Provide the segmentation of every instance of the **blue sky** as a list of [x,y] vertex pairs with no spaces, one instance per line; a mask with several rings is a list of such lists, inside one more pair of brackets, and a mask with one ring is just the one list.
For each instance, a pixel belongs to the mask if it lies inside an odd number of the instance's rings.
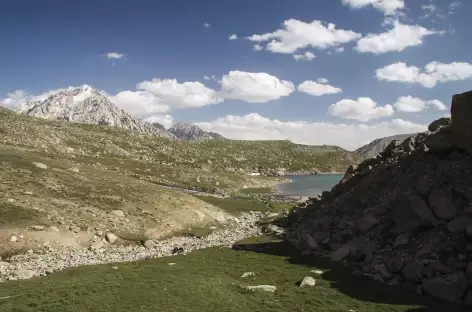
[[[0,103],[11,108],[49,92],[70,86],[90,85],[107,93],[115,103],[129,113],[147,120],[157,120],[168,126],[175,120],[189,121],[232,138],[251,139],[285,139],[308,144],[337,144],[351,149],[378,136],[423,130],[429,122],[447,114],[452,94],[471,89],[472,67],[472,42],[470,38],[472,2],[447,0],[290,0],[193,1],[189,0],[159,1],[138,0],[65,1],[54,0],[32,1],[17,0],[4,3],[0,12],[0,70]],[[235,33],[239,39],[228,40]]]

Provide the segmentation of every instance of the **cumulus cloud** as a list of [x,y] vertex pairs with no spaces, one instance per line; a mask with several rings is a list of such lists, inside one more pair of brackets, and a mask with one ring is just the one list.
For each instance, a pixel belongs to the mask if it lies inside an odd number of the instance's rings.
[[396,102],[393,106],[398,110],[403,112],[407,112],[414,113],[423,111],[429,106],[433,107],[439,110],[446,110],[448,109],[445,104],[440,101],[436,99],[427,101],[416,97],[408,96],[403,96],[398,98]]
[[318,77],[317,82],[322,84],[326,84],[330,81],[326,78],[321,77],[323,78],[319,78]]
[[394,111],[392,105],[378,106],[377,103],[370,98],[366,97],[361,97],[356,100],[344,99],[332,105],[328,108],[328,112],[330,115],[337,116],[342,118],[358,120],[358,121],[365,122],[375,119],[389,116],[393,115]]
[[266,102],[278,99],[282,97],[287,96],[293,92],[295,88],[292,82],[283,80],[280,80],[276,77],[266,73],[255,73],[239,71],[231,71],[222,77],[222,93],[225,98],[230,99],[237,99],[249,102]]
[[121,53],[114,52],[110,52],[106,54],[107,58],[110,59],[120,59],[124,58],[125,55]]
[[210,28],[211,26],[211,24],[210,24],[206,22],[203,24],[204,28]]
[[313,145],[337,145],[347,149],[355,149],[366,143],[378,138],[398,134],[422,132],[427,130],[427,126],[399,119],[372,124],[339,124],[327,122],[314,122],[310,123],[302,121],[282,121],[275,119],[270,119],[255,113],[251,113],[243,116],[234,116],[230,115],[213,120],[215,121],[197,123],[198,126],[208,131],[213,131],[232,139],[257,140],[290,140],[297,143]]
[[151,123],[156,123],[156,122],[162,125],[167,129],[171,127],[174,121],[174,119],[171,115],[167,114],[163,115],[153,115],[149,117],[144,119],[144,121]]
[[358,9],[366,7],[371,5],[378,10],[382,12],[386,15],[393,15],[397,14],[400,10],[404,8],[405,6],[404,0],[342,0],[342,3],[349,6],[354,9]]
[[25,90],[20,89],[7,94],[7,97],[3,99],[0,99],[0,106],[4,106],[4,107],[12,109],[16,109],[22,104],[27,101],[42,101],[46,99],[50,96],[64,90],[65,89],[61,89],[51,90],[41,93],[37,95],[32,94]]
[[229,40],[237,40],[238,38],[239,37],[235,34],[233,34],[229,36]]
[[293,56],[296,61],[302,60],[309,61],[313,60],[316,56],[311,52],[308,51],[303,54],[294,54]]
[[430,30],[418,25],[408,25],[402,24],[398,21],[393,22],[393,28],[384,33],[376,34],[369,34],[358,41],[355,50],[362,53],[368,52],[376,54],[380,54],[390,52],[399,52],[409,47],[419,46],[423,43],[423,39],[427,36],[435,34],[440,34],[440,32]]
[[170,111],[169,105],[162,104],[159,98],[147,91],[130,91],[128,90],[120,92],[115,95],[110,95],[109,97],[112,102],[118,107],[122,109],[129,114],[137,116],[141,118],[147,118],[152,115],[165,113]]
[[262,46],[258,44],[257,44],[253,46],[253,50],[256,51],[262,51],[264,49],[263,46]]
[[288,19],[283,24],[283,28],[270,33],[252,35],[246,39],[256,42],[268,42],[266,45],[266,50],[276,53],[281,53],[292,54],[300,49],[309,48],[326,49],[332,47],[336,47],[343,44],[359,39],[362,35],[351,30],[337,29],[335,24],[330,23],[328,24],[318,20],[315,20],[310,23],[306,23],[302,21],[294,19]]
[[464,80],[472,78],[472,64],[464,62],[455,62],[447,64],[438,62],[430,62],[425,66],[424,70],[414,66],[409,66],[403,62],[398,62],[376,70],[376,76],[378,80],[382,80],[391,81],[414,84],[419,84],[427,88],[431,88],[435,86],[439,83]]
[[145,81],[138,84],[136,89],[147,91],[156,97],[162,105],[166,105],[173,108],[194,107],[200,107],[212,104],[216,104],[222,102],[223,100],[215,90],[208,88],[199,82],[188,82],[180,83],[175,79],[156,79],[156,78],[150,81]]
[[[334,94],[341,93],[342,89],[334,87],[325,83],[320,83],[313,81],[303,81],[298,87],[298,91],[306,93],[315,96],[320,96],[330,94]],[[322,78],[318,80],[326,81]]]

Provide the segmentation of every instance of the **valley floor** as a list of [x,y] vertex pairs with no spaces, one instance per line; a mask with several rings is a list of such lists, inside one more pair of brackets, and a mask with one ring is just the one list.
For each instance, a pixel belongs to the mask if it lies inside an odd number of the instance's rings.
[[[0,311],[46,311],[50,312],[107,311],[242,311],[344,311],[348,312],[389,311],[421,312],[426,311],[467,311],[467,307],[460,307],[440,302],[425,296],[418,296],[410,291],[380,284],[368,279],[351,275],[348,268],[318,259],[302,258],[288,244],[262,236],[237,243],[233,248],[218,247],[201,250],[190,254],[129,263],[109,264],[73,268],[41,278],[19,281],[11,281],[0,284]],[[262,293],[243,290],[241,286],[263,284],[277,286],[275,293]],[[297,283],[306,276],[313,276],[316,280],[316,287],[299,288]],[[247,271],[255,272],[255,276],[240,278]],[[323,271],[321,275],[311,273],[315,269]]]

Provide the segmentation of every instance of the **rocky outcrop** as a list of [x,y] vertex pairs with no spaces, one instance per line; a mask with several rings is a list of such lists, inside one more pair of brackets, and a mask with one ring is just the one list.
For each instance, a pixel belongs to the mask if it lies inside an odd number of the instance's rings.
[[396,135],[377,139],[357,149],[356,152],[365,158],[370,158],[375,157],[383,151],[392,141],[397,140],[403,141],[404,140],[408,138],[417,135],[415,134],[399,134],[401,135]]
[[355,271],[380,281],[394,285],[398,284],[452,302],[471,304],[472,284],[472,177],[470,173],[472,169],[472,130],[468,123],[472,118],[472,92],[453,96],[452,118],[443,118],[430,124],[428,131],[402,141],[394,140],[377,156],[349,168],[341,182],[329,192],[324,192],[321,198],[311,200],[306,207],[295,210],[291,215],[292,227],[287,232],[287,236],[302,252],[328,256],[333,260],[352,265]]
[[105,125],[146,133],[168,138],[176,138],[173,134],[167,131],[162,125],[156,124],[152,125],[128,114],[113,104],[109,98],[101,93],[97,90],[87,85],[79,87],[69,87],[38,101],[28,101],[22,104],[18,112],[31,116],[49,119],[64,120],[79,123]]
[[168,129],[168,131],[175,135],[178,138],[186,140],[205,140],[220,139],[224,139],[224,137],[217,133],[204,131],[199,127],[195,125],[187,123],[182,122],[178,122]]

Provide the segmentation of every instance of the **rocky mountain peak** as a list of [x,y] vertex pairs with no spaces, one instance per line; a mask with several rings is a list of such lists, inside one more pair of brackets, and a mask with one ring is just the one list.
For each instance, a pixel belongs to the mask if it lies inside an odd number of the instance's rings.
[[175,136],[169,132],[162,126],[152,125],[128,114],[114,105],[108,97],[92,87],[86,84],[79,87],[70,87],[48,96],[47,98],[23,103],[17,111],[24,114],[31,116],[48,119],[64,120],[72,122],[92,124],[98,124],[127,129],[169,138],[175,138]]
[[219,134],[212,132],[208,132],[195,125],[189,123],[181,122],[177,122],[168,130],[172,133],[178,138],[186,140],[202,140],[221,139],[225,138]]

